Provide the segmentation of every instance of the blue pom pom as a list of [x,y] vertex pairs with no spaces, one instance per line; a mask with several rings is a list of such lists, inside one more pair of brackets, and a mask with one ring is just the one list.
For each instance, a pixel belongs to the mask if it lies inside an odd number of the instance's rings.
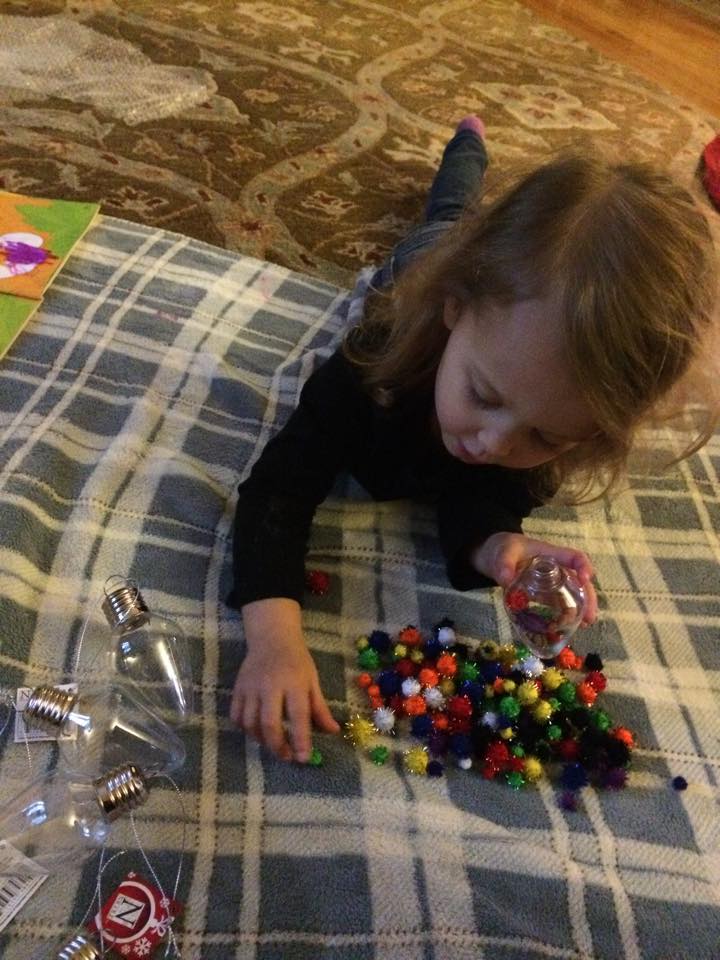
[[422,739],[428,736],[432,730],[432,723],[431,719],[426,713],[413,718],[411,722],[411,732],[416,737]]
[[425,657],[429,660],[435,659],[441,655],[444,651],[444,648],[437,639],[429,639],[425,645]]
[[480,671],[484,681],[487,683],[491,683],[502,674],[502,665],[496,661],[488,661],[482,665]]
[[460,757],[465,756],[470,756],[472,752],[472,746],[470,738],[467,734],[457,733],[450,736],[450,750],[456,755]]
[[376,681],[380,689],[382,696],[387,698],[400,693],[401,690],[402,678],[399,674],[392,670],[383,670],[378,675]]
[[578,790],[584,787],[588,784],[588,777],[584,766],[580,763],[570,763],[565,765],[562,772],[561,778],[562,786],[571,791]]
[[440,761],[436,760],[432,760],[428,762],[426,772],[427,776],[434,777],[439,777],[443,775],[444,770],[443,765]]
[[459,692],[468,696],[475,705],[479,704],[484,698],[485,694],[484,686],[477,681],[466,680],[461,682],[459,689]]
[[687,781],[684,777],[680,776],[673,777],[672,784],[673,788],[677,791],[683,791],[687,789],[688,785]]
[[369,645],[379,653],[383,653],[390,649],[391,639],[388,633],[384,631],[376,630],[370,634],[368,639]]

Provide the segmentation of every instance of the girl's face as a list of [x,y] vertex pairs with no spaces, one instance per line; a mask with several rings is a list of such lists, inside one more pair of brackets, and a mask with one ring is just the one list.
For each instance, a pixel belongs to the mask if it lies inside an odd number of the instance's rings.
[[589,409],[579,396],[579,390],[567,368],[557,324],[551,307],[543,300],[528,300],[505,306],[489,302],[478,308],[451,297],[446,300],[443,319],[450,333],[438,370],[435,385],[435,411],[443,442],[450,455],[470,464],[493,464],[513,469],[527,469],[548,462],[597,432]]

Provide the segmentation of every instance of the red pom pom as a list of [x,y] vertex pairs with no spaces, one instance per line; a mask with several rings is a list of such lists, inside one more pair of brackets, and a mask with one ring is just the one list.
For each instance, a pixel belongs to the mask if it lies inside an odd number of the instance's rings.
[[496,741],[489,744],[486,750],[484,758],[485,763],[495,767],[499,770],[503,769],[507,766],[509,759],[509,751],[505,743]]
[[457,671],[457,663],[454,656],[452,654],[444,653],[438,658],[436,666],[438,673],[442,676],[450,677],[454,676]]
[[420,644],[422,640],[422,637],[420,632],[415,626],[409,625],[399,631],[398,637],[398,641],[409,646],[416,646]]
[[357,679],[357,682],[360,687],[366,689],[373,684],[373,680],[372,676],[368,673],[364,672],[359,675]]
[[465,719],[471,717],[473,712],[473,706],[470,698],[464,695],[451,697],[447,702],[447,711],[453,717]]
[[570,647],[566,647],[556,655],[555,665],[562,669],[573,669],[577,670],[581,669],[583,661]]
[[416,666],[409,658],[403,658],[394,663],[394,670],[404,678],[412,677],[416,671]]
[[448,729],[449,725],[449,719],[446,713],[440,712],[433,716],[432,723],[435,730],[444,731]]
[[427,712],[427,706],[424,699],[421,695],[413,696],[407,697],[404,702],[404,709],[408,716],[419,716]]
[[635,744],[633,735],[631,731],[624,727],[617,727],[610,731],[611,735],[626,745],[629,749],[633,748]]
[[579,700],[586,706],[591,706],[595,701],[597,697],[597,691],[589,682],[583,682],[576,685],[576,694]]
[[599,693],[606,689],[607,684],[607,680],[604,674],[599,671],[591,671],[586,674],[585,682],[589,684]]
[[522,589],[516,589],[511,591],[508,591],[505,597],[505,602],[508,608],[514,611],[521,611],[527,609],[529,602],[529,597]]
[[471,730],[471,719],[462,717],[450,717],[448,723],[448,733],[469,733]]
[[308,570],[305,575],[305,586],[312,594],[320,596],[325,595],[328,591],[330,583],[330,577],[328,573],[320,570]]
[[557,747],[558,752],[564,761],[572,761],[578,758],[580,751],[578,742],[572,739],[564,739],[558,742]]

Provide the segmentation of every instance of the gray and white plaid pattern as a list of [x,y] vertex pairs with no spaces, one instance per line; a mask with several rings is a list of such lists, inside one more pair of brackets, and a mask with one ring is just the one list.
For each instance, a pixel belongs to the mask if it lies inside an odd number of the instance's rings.
[[[173,234],[103,217],[56,279],[39,313],[0,364],[0,498],[0,683],[5,687],[60,679],[72,665],[83,621],[89,616],[88,640],[103,641],[99,604],[105,577],[117,573],[136,577],[150,606],[181,623],[192,645],[199,713],[184,735],[189,757],[179,777],[185,814],[170,784],[159,784],[136,816],[138,835],[163,884],[171,888],[186,826],[187,848],[178,897],[185,903],[182,942],[184,960],[378,960],[582,958],[720,958],[720,854],[718,819],[720,640],[720,439],[666,476],[633,474],[625,495],[584,510],[544,508],[526,526],[533,535],[586,548],[596,564],[602,608],[600,623],[579,636],[577,650],[601,652],[610,684],[601,699],[615,720],[635,730],[638,743],[628,788],[618,793],[584,790],[579,812],[562,812],[551,781],[519,792],[450,767],[443,779],[416,778],[404,771],[399,741],[387,766],[376,767],[339,738],[317,737],[326,764],[320,768],[279,764],[229,727],[228,697],[243,648],[238,615],[223,604],[230,585],[230,536],[235,488],[277,426],[287,418],[309,373],[337,344],[347,323],[348,295],[326,284]],[[306,631],[332,708],[340,720],[363,706],[356,684],[355,639],[377,625],[394,631],[412,621],[426,630],[448,614],[464,637],[509,636],[497,590],[458,594],[448,588],[429,510],[406,503],[374,504],[347,480],[316,516],[309,563],[331,573],[330,594],[307,598]],[[73,931],[88,906],[96,881],[96,860],[47,883],[0,937],[0,953],[8,960],[30,957]],[[27,754],[5,731],[0,742],[0,800],[27,779]],[[147,874],[127,820],[118,824],[113,844],[129,848],[102,876],[105,893],[130,869]],[[39,773],[55,761],[52,746],[32,746],[33,769]],[[671,789],[675,774],[688,779],[686,793]]]

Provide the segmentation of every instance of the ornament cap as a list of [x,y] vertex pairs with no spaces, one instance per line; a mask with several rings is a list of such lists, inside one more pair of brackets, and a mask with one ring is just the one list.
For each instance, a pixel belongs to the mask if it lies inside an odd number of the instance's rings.
[[93,781],[96,792],[96,798],[104,817],[111,823],[124,814],[144,804],[148,798],[149,790],[145,777],[141,769],[134,764],[128,763],[112,769]]
[[149,620],[149,610],[135,581],[119,577],[110,577],[105,584],[105,599],[102,604],[102,610],[111,629],[121,628],[122,632],[136,628]]
[[55,731],[63,725],[78,700],[78,694],[52,686],[38,686],[31,692],[24,710],[24,715],[32,724],[47,730]]
[[101,954],[95,946],[83,936],[79,935],[63,947],[57,955],[57,960],[99,960]]

